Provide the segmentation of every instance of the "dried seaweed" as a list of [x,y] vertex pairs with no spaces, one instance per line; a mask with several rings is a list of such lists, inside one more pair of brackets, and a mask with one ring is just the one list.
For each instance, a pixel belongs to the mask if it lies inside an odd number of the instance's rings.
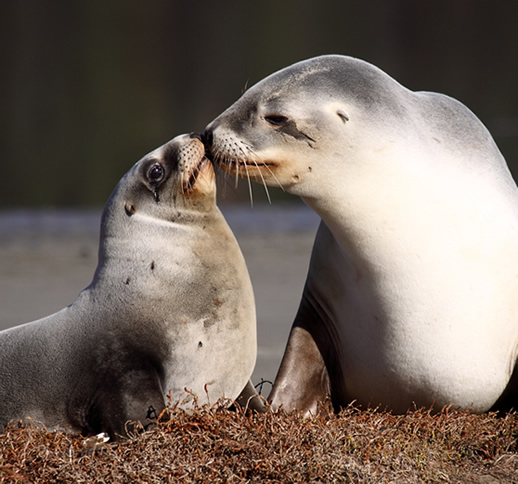
[[240,411],[231,411],[217,404],[211,407],[203,406],[190,414],[177,408],[170,411],[170,419],[145,432],[121,442],[87,446],[83,437],[60,432],[49,433],[44,428],[33,425],[12,424],[1,437],[0,482],[126,482],[147,483],[170,482],[389,482],[480,482],[518,482],[518,414],[512,413],[502,416],[494,414],[477,415],[445,409],[437,415],[425,410],[412,411],[400,416],[373,410],[361,411],[351,407],[336,415],[325,415],[309,418],[281,411],[247,415]]

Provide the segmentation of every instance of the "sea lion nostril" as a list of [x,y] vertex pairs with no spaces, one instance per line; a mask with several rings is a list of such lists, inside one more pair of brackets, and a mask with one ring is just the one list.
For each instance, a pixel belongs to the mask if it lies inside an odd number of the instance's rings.
[[207,149],[210,149],[213,143],[213,129],[208,127],[202,132],[201,136],[201,140],[204,144]]
[[199,139],[197,140],[203,141],[202,136],[201,134],[194,132],[193,132],[189,134],[189,137],[192,139]]

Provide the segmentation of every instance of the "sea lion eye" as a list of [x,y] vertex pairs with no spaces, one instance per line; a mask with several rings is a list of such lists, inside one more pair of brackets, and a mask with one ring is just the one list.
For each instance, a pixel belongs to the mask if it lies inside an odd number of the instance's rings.
[[147,177],[150,182],[155,184],[161,181],[164,176],[164,170],[163,166],[159,163],[158,162],[151,166],[151,167],[148,172]]
[[288,118],[282,115],[273,114],[264,117],[265,121],[266,121],[271,124],[277,126],[284,124],[288,121]]

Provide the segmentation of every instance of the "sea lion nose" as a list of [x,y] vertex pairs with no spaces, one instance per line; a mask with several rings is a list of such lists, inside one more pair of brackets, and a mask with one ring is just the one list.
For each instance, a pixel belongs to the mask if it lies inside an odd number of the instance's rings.
[[190,138],[193,139],[197,139],[203,142],[202,135],[198,133],[194,132],[191,132],[189,135]]
[[214,123],[210,123],[205,129],[201,135],[201,139],[204,144],[206,148],[206,150],[210,152],[213,142]]

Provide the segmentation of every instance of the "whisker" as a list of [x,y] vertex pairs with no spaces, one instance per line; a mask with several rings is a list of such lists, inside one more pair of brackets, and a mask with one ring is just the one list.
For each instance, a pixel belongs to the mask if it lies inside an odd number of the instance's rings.
[[253,160],[253,161],[257,168],[260,175],[265,192],[266,195],[269,203],[271,206],[271,200],[268,188],[263,175],[261,169],[255,160]]
[[274,179],[278,185],[280,189],[284,192],[285,192],[285,190],[283,186],[276,176],[275,176],[274,172],[270,169],[268,165],[261,165],[264,166],[269,171],[271,175]]
[[[266,190],[266,186],[262,173],[258,164],[254,158],[259,159],[259,158],[252,149],[248,146],[247,146],[250,156],[251,154],[250,159],[252,160],[259,170],[262,179]],[[261,166],[266,168],[274,179],[282,191],[285,192],[285,190],[281,183],[275,175],[268,165],[262,164],[261,165]],[[269,200],[269,195],[268,198]]]
[[[269,192],[265,181],[260,167],[257,162],[253,159],[255,155],[253,151],[251,150],[249,146],[246,146],[248,154],[243,147],[239,146],[239,149],[241,152],[243,160],[250,158],[253,162],[257,168],[262,181],[263,186],[269,203],[271,206],[271,200]],[[250,186],[250,178],[248,170],[246,161],[244,161],[245,170],[247,174],[248,180]],[[251,156],[246,156],[250,154]]]
[[268,185],[265,179],[265,175],[262,170],[266,168],[278,187],[283,191],[285,190],[282,184],[268,165],[262,163],[260,158],[248,144],[241,141],[237,141],[225,139],[223,147],[213,151],[213,161],[217,164],[225,164],[228,168],[224,170],[228,176],[234,176],[235,180],[234,185],[234,190],[238,189],[240,175],[240,171],[243,167],[246,175],[251,206],[254,206],[252,180],[248,166],[253,164],[259,173],[260,178],[269,204],[273,204]]
[[253,191],[252,189],[250,176],[248,170],[247,164],[245,162],[244,164],[248,182],[249,192],[251,206],[253,209]]
[[237,161],[233,161],[234,164],[235,162],[235,169],[236,167],[235,176],[235,188],[237,191],[238,185],[239,175],[238,170],[239,166],[239,162]]
[[220,194],[222,198],[226,198],[230,196],[234,196],[237,198],[238,196],[234,188],[233,180],[233,176],[224,170],[220,168],[217,172],[218,179],[218,183],[223,185],[222,190]]
[[[247,146],[249,154],[252,155],[250,158],[256,166],[262,181],[263,186],[269,203],[271,206],[271,200],[267,185],[265,181],[264,177],[262,173],[261,168],[254,157],[258,158],[253,151]],[[242,148],[241,149],[241,150],[246,159],[246,154]],[[245,165],[246,167],[246,162]],[[247,172],[248,174],[248,169]]]

